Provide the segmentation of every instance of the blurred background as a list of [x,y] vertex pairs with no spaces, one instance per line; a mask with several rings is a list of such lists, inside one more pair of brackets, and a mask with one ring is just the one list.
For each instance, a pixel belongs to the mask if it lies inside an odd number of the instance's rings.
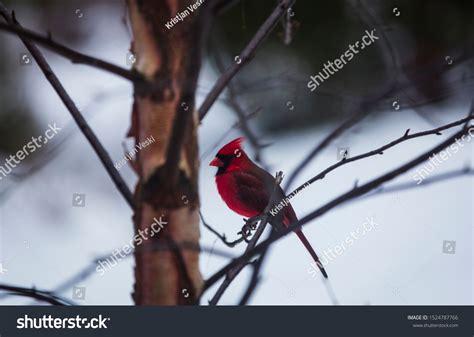
[[[270,171],[282,170],[288,175],[317,143],[362,106],[370,114],[340,137],[299,174],[288,192],[338,160],[338,150],[345,148],[350,156],[369,151],[401,136],[409,127],[414,133],[464,118],[469,112],[474,84],[474,3],[470,1],[337,1],[297,1],[288,20],[282,22],[211,110],[199,130],[201,161],[200,190],[203,217],[219,231],[235,239],[243,220],[226,208],[217,193],[213,179],[215,168],[206,166],[220,146],[239,135],[250,136],[236,124],[240,116],[251,115],[248,124],[256,139],[245,143],[245,149]],[[54,290],[72,300],[74,287],[85,288],[85,297],[73,300],[79,304],[132,304],[133,258],[126,259],[102,276],[95,272],[94,258],[105,256],[130,241],[133,231],[130,209],[112,183],[101,164],[19,38],[0,31],[0,163],[55,123],[62,129],[54,139],[27,158],[0,182],[0,263],[7,271],[0,274],[0,283]],[[453,174],[453,178],[430,184],[414,184],[415,169],[397,178],[391,185],[408,184],[409,188],[392,193],[382,193],[344,205],[307,225],[304,231],[319,254],[340,244],[371,216],[378,225],[326,265],[334,292],[340,304],[473,304],[473,261],[474,187],[472,174]],[[51,33],[54,39],[72,48],[130,68],[129,47],[132,39],[124,0],[83,1],[5,1],[23,25],[42,34]],[[50,64],[116,163],[124,157],[124,148],[134,146],[124,138],[130,123],[133,88],[129,83],[113,75],[71,62],[41,47]],[[332,304],[322,280],[312,272],[311,259],[294,236],[289,236],[273,247],[263,269],[263,278],[251,304]],[[236,1],[213,22],[204,51],[206,56],[198,86],[197,101],[199,106],[221,72],[232,63],[276,4],[274,0]],[[430,136],[401,144],[381,155],[342,167],[306,189],[291,200],[300,218],[352,187],[355,181],[365,182],[404,163],[441,141],[439,136]],[[380,38],[312,92],[306,87],[310,77],[323,69],[325,63],[338,57],[372,28]],[[472,140],[430,174],[428,180],[473,166]],[[223,304],[236,304],[250,276],[247,270],[241,274],[221,300]],[[201,270],[205,279],[228,261],[209,253],[201,254]],[[245,247],[227,248],[203,227],[202,245],[238,255]],[[129,166],[118,170],[132,189],[137,179]],[[28,299],[0,295],[0,304],[33,303]],[[84,194],[84,207],[72,206],[73,194]],[[74,277],[92,263],[92,271],[87,278]],[[214,287],[203,298],[203,305],[213,293]]]

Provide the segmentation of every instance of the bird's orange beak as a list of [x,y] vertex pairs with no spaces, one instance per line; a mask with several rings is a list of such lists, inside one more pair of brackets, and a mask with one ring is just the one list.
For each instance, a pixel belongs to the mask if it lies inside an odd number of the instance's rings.
[[219,158],[215,157],[209,164],[209,166],[212,166],[219,167],[223,166],[224,163]]

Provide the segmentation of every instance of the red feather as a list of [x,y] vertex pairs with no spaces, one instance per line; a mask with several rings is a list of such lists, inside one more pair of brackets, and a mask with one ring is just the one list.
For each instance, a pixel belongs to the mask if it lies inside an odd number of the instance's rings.
[[[268,203],[275,184],[275,178],[267,172],[252,162],[243,150],[241,146],[244,138],[237,138],[221,148],[216,155],[216,157],[210,164],[210,165],[219,167],[215,178],[218,191],[220,195],[229,208],[240,215],[247,217],[253,217],[263,213]],[[283,225],[287,227],[298,220],[293,208],[289,203],[280,213],[270,219],[270,223],[277,229],[281,229]],[[317,264],[323,275],[327,278],[327,274],[317,255],[307,239],[300,229],[295,232]],[[278,185],[277,192],[277,200],[281,200],[286,197],[283,191]]]

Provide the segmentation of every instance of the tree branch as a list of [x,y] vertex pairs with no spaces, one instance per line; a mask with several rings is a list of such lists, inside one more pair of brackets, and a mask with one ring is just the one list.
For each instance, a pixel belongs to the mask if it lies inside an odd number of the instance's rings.
[[256,50],[270,33],[283,15],[285,14],[289,7],[291,7],[295,0],[284,0],[278,4],[269,17],[265,21],[251,40],[238,57],[239,57],[240,61],[233,63],[220,77],[213,87],[210,93],[209,93],[199,109],[199,120],[202,121],[214,103],[225,88],[230,80],[238,73],[240,69],[252,59]]
[[[111,159],[107,152],[78,109],[49,65],[43,55],[35,45],[25,39],[20,37],[23,42],[54,89],[68,110],[82,132],[93,148],[109,175],[117,188],[125,198],[129,205],[133,208],[133,197],[125,182],[115,168]],[[16,21],[15,17],[9,14],[9,12],[4,5],[0,1],[0,15],[8,22],[10,26],[21,27],[21,25]]]
[[386,187],[381,187],[375,190],[371,193],[366,194],[358,199],[359,200],[381,195],[398,192],[424,187],[441,182],[456,178],[467,176],[474,176],[474,169],[469,167],[465,168],[440,174],[433,177],[424,179],[420,185],[413,184],[413,182],[408,182]]
[[[235,129],[241,125],[241,121],[236,121],[231,127],[227,129],[225,133],[223,133],[221,137],[211,146],[205,151],[203,153],[201,156],[201,160],[206,157],[215,150],[216,150],[219,145],[221,145],[222,141],[224,141],[230,132]],[[257,108],[257,109],[250,113],[245,116],[246,120],[249,119],[253,118],[258,115],[261,111],[261,107]]]
[[62,306],[69,305],[74,305],[74,303],[62,298],[52,294],[51,292],[38,290],[33,288],[28,288],[13,286],[2,284],[0,284],[0,289],[9,293],[13,295],[27,297],[32,298],[39,301],[48,303],[54,305]]
[[290,175],[286,185],[287,188],[291,186],[291,184],[302,171],[306,165],[307,165],[324,149],[335,139],[345,131],[368,115],[369,113],[366,108],[365,103],[359,110],[348,119],[340,125],[335,129],[328,135],[306,156]]
[[[248,122],[248,115],[239,103],[237,97],[237,91],[235,86],[233,82],[229,81],[227,89],[228,89],[228,105],[230,106],[237,116],[239,121],[239,127],[244,134],[247,138],[255,151],[255,160],[264,166],[266,165],[262,161],[261,155],[261,151],[264,145],[260,144],[258,137],[252,130]],[[219,52],[219,48],[214,48],[217,50],[215,54],[215,58],[216,65],[222,75],[225,71],[225,68],[222,56]]]
[[[251,279],[244,294],[239,302],[239,305],[246,305],[254,292],[256,289],[260,280],[259,276],[261,268],[270,248],[270,246],[268,246],[266,250],[265,248],[256,262],[252,264],[253,266],[253,271]],[[274,232],[272,231],[270,234],[270,238]]]
[[310,184],[314,183],[316,181],[324,178],[326,174],[334,170],[339,167],[355,161],[370,157],[377,155],[382,155],[384,151],[399,144],[408,140],[425,136],[430,135],[441,135],[441,131],[449,129],[467,122],[470,120],[474,119],[474,116],[471,115],[459,120],[442,126],[437,128],[421,132],[415,133],[410,135],[409,133],[410,129],[406,130],[405,134],[391,142],[376,149],[356,156],[344,159],[330,166],[301,185],[288,195],[293,195],[299,192]]
[[198,212],[200,213],[200,217],[203,224],[206,228],[214,234],[227,246],[231,248],[235,247],[236,245],[245,240],[245,238],[242,234],[241,238],[237,239],[233,241],[227,241],[225,234],[221,234],[218,232],[206,222],[202,214],[202,212]]
[[143,79],[138,72],[131,71],[108,62],[85,54],[79,52],[52,40],[51,36],[42,36],[37,33],[12,23],[3,15],[2,16],[10,23],[0,23],[0,30],[17,35],[23,39],[21,40],[31,41],[35,42],[64,57],[74,63],[88,65],[114,74],[118,76],[134,82],[142,81]]

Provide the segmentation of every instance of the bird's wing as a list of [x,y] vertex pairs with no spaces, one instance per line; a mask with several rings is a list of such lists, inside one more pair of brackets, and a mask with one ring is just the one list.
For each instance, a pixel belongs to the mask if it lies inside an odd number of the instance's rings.
[[[254,212],[253,216],[263,213],[268,204],[272,192],[275,185],[275,178],[263,169],[258,168],[260,172],[248,171],[238,171],[234,173],[235,182],[238,187],[236,195],[241,209],[249,208]],[[270,217],[269,221],[276,228],[282,228],[283,222],[287,225],[295,219],[296,217],[293,210],[289,204],[283,207],[281,206],[272,208],[275,215]],[[286,196],[280,186],[277,186],[273,200],[274,204],[280,203],[280,201]]]
[[237,186],[236,197],[241,205],[245,208],[251,210],[256,213],[255,215],[262,213],[267,205],[270,196],[268,190],[267,182],[260,179],[255,175],[251,173],[243,171],[236,171],[233,175],[234,180]]

